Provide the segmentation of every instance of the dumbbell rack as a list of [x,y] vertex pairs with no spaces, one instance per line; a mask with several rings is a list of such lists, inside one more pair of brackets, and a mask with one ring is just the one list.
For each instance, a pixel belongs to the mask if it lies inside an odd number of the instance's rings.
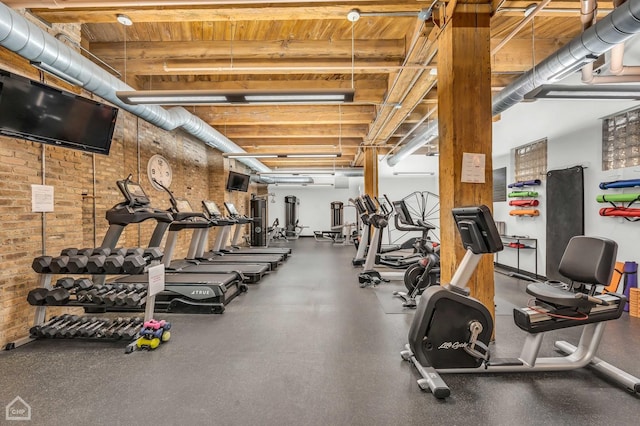
[[[36,307],[33,326],[41,326],[45,324],[47,307],[75,307],[92,308],[101,307],[102,305],[74,301],[70,301],[63,305],[40,305]],[[57,274],[50,273],[39,273],[38,286],[49,290],[53,290],[52,281],[52,277]],[[9,343],[5,346],[5,350],[11,350],[41,338],[41,337],[28,336]],[[72,340],[110,341],[108,342],[114,342],[122,340],[121,338],[91,337],[77,337]],[[136,341],[138,336],[137,333],[131,340],[124,340],[128,342],[124,353],[130,353],[136,350]],[[140,308],[147,303],[147,298],[143,297],[140,301],[137,307],[131,307],[121,306],[122,310],[127,311],[140,311]],[[154,298],[149,298],[149,303],[153,306],[147,306],[147,311],[149,308],[153,312]],[[86,273],[81,274],[86,276]],[[65,340],[63,338],[58,340]]]

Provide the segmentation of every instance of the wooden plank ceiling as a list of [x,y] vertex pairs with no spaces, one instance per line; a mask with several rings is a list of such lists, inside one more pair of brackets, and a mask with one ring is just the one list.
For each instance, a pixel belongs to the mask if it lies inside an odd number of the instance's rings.
[[[213,89],[308,89],[355,88],[354,103],[338,105],[244,105],[187,107],[248,152],[343,152],[338,159],[262,159],[268,167],[361,166],[365,146],[378,145],[382,153],[411,139],[411,133],[437,116],[437,75],[430,71],[437,66],[437,28],[431,20],[424,22],[418,19],[417,12],[432,5],[432,0],[372,0],[336,2],[319,0],[274,2],[214,1],[47,1],[7,0],[5,4],[18,8],[30,8],[33,14],[50,23],[82,23],[83,47],[122,73],[122,79],[138,90]],[[498,91],[581,32],[579,0],[559,1],[554,0],[492,57],[492,88]],[[493,0],[492,47],[505,38],[524,18],[524,9],[531,1]],[[116,22],[117,14],[126,14],[134,24],[128,28]],[[362,16],[353,24],[347,20],[348,11],[358,8]],[[601,17],[612,2],[600,2]]]

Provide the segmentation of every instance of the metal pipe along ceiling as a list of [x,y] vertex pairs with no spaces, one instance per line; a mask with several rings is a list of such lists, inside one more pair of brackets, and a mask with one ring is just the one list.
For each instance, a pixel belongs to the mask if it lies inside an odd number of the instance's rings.
[[[241,153],[245,151],[226,137],[199,118],[181,107],[172,108],[167,110],[158,106],[142,105],[136,106],[126,104],[116,97],[116,91],[129,91],[134,89],[44,31],[4,4],[0,2],[0,44],[28,60],[43,63],[81,82],[84,89],[141,118],[156,126],[169,131],[181,128],[188,133],[201,140],[206,144],[223,152],[234,152]],[[261,172],[271,171],[264,164],[253,158],[243,158],[238,160],[254,170]]]
[[[506,87],[493,98],[492,105],[492,114],[497,115],[523,100],[525,95],[537,87],[555,81],[555,77],[562,73],[573,69],[578,70],[582,64],[593,61],[587,57],[592,55],[596,57],[604,53],[620,43],[624,42],[640,32],[640,1],[627,1],[551,55]],[[428,133],[424,131],[414,137],[395,154],[387,159],[388,166],[394,166],[413,152],[418,148],[426,143]],[[433,121],[429,127],[435,126],[434,130],[437,134],[437,121]]]

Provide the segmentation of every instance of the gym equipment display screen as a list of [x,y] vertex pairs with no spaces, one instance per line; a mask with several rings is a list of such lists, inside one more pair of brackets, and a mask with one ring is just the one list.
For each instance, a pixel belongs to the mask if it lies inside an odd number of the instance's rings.
[[251,176],[231,171],[230,170],[227,182],[226,189],[229,191],[234,191],[247,192]]
[[239,216],[239,213],[233,204],[225,202],[225,206],[230,215],[235,216]]
[[0,134],[17,138],[91,152],[108,155],[119,109],[67,92],[61,91],[34,81],[0,70]]
[[180,199],[176,200],[176,207],[179,212],[193,212],[193,210],[188,200],[184,199]]
[[220,211],[215,203],[216,202],[208,201],[202,202],[207,210],[207,213],[214,216],[221,216],[221,212]]

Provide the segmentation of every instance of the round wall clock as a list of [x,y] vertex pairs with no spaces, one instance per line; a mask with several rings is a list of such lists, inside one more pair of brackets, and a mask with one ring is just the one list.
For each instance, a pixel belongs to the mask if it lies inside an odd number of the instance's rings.
[[148,161],[147,168],[148,178],[154,188],[161,191],[163,189],[155,183],[154,179],[166,187],[170,187],[172,180],[172,170],[168,161],[162,156],[158,154],[154,154]]

